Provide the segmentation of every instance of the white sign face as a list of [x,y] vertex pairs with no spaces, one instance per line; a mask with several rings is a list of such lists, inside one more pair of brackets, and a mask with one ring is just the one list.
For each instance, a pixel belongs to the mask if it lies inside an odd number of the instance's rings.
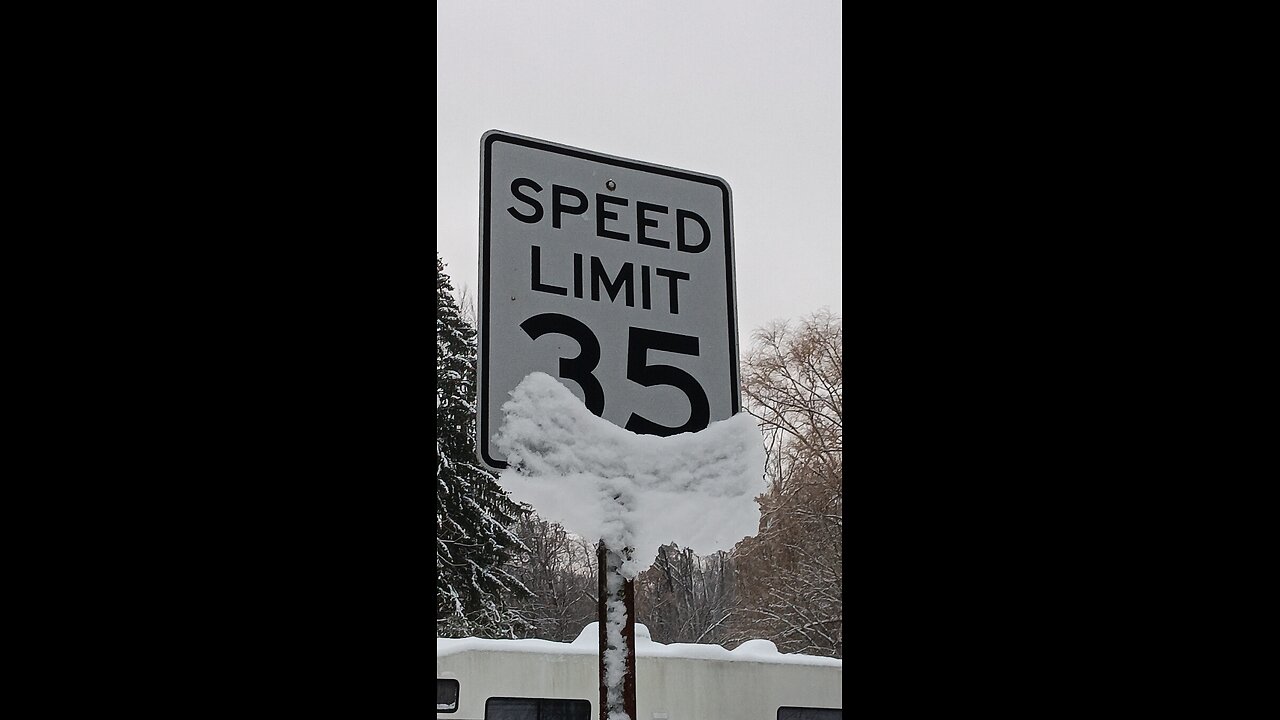
[[717,177],[596,153],[494,130],[482,135],[478,387],[479,458],[494,470],[507,467],[492,440],[503,421],[502,407],[515,387],[531,372],[542,371],[564,383],[596,415],[636,433],[666,436],[702,430],[711,422],[727,419],[739,411],[738,355],[730,189]]

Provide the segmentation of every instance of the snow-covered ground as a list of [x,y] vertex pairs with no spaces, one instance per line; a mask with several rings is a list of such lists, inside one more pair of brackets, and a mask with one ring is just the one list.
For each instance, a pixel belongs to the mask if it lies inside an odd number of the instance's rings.
[[[647,627],[641,623],[635,623],[636,653],[638,657],[659,657],[769,663],[820,665],[842,667],[842,659],[799,654],[779,653],[773,642],[760,639],[746,641],[732,650],[713,644],[677,643],[665,644],[652,641]],[[437,638],[437,658],[473,650],[479,651],[598,656],[598,623],[592,622],[586,626],[576,639],[570,643],[536,639]]]

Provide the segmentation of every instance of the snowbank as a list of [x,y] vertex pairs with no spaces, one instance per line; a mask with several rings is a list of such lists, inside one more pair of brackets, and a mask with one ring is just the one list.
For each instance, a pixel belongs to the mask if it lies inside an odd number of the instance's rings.
[[[636,657],[660,657],[749,662],[842,666],[842,659],[818,656],[779,653],[775,645],[767,640],[749,640],[731,651],[719,645],[686,643],[661,644],[653,641],[645,624],[635,623]],[[574,641],[567,643],[536,639],[505,640],[472,638],[437,638],[437,657],[472,651],[537,653],[556,655],[585,655],[598,656],[598,623],[594,622],[587,625]]]

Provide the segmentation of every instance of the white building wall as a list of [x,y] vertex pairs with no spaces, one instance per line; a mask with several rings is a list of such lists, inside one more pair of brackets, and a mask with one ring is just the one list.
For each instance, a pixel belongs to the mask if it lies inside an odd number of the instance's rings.
[[[651,720],[665,713],[667,720],[775,720],[778,706],[842,707],[842,666],[642,656],[637,660],[637,720]],[[451,677],[459,680],[459,707],[457,713],[438,713],[438,719],[482,720],[486,698],[497,696],[569,698],[587,699],[592,706],[592,720],[599,720],[598,657],[594,654],[567,654],[470,650],[438,657],[437,677]]]

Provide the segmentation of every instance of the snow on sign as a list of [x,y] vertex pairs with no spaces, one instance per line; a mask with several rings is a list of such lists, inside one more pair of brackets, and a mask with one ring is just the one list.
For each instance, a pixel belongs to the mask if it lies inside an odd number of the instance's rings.
[[598,153],[491,129],[482,136],[478,386],[479,457],[497,471],[508,467],[494,440],[512,390],[529,374],[539,370],[563,382],[593,414],[634,433],[663,436],[700,431],[714,421],[728,419],[739,411],[738,356],[730,188],[718,177]]

